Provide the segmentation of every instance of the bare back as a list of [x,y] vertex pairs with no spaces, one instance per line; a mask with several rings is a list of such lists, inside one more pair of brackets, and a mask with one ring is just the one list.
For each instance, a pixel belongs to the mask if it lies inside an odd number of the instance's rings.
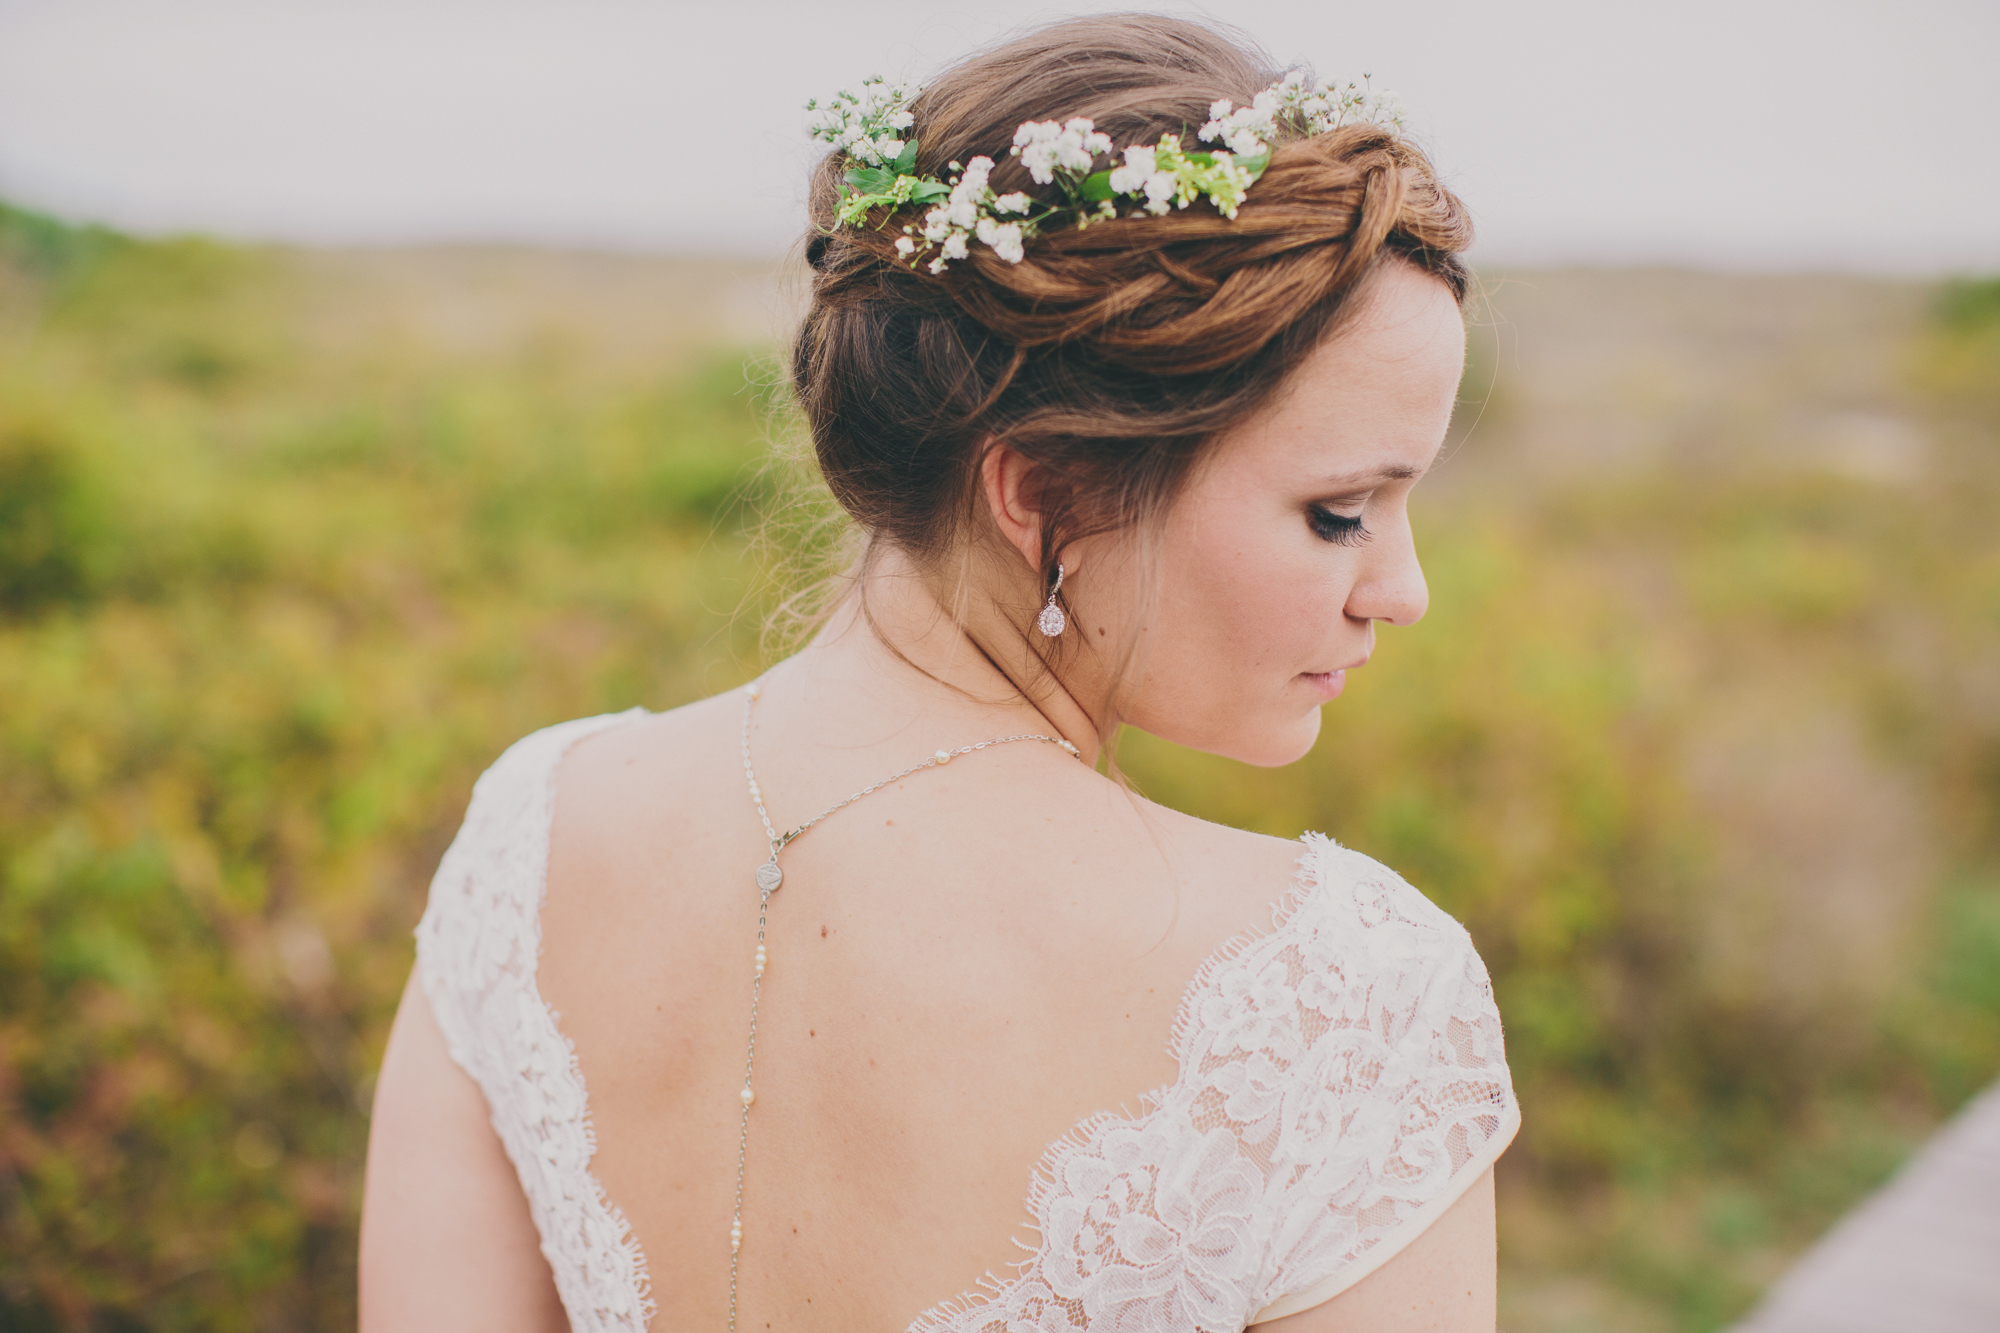
[[[1298,845],[1212,826],[1139,801],[1052,746],[1016,743],[922,772],[835,815],[785,852],[785,885],[773,898],[745,1187],[740,1327],[904,1328],[923,1311],[1007,1272],[1034,1239],[1026,1206],[1034,1171],[1048,1146],[1094,1112],[1131,1112],[1177,1074],[1167,1041],[1184,990],[1204,960],[1232,936],[1267,928],[1294,875]],[[737,757],[742,695],[734,694],[606,731],[576,746],[560,769],[543,920],[542,991],[577,1050],[596,1127],[595,1175],[626,1215],[648,1260],[660,1327],[722,1327],[756,912],[752,872],[766,851]],[[937,748],[984,738],[954,733],[815,747],[781,698],[759,722],[756,764],[772,817],[789,825]]]

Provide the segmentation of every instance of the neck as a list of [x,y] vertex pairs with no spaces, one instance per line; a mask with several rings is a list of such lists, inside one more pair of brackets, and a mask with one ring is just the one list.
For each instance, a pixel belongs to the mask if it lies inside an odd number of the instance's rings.
[[1021,627],[1032,623],[1033,608],[1016,623],[994,598],[970,595],[976,571],[969,570],[964,595],[935,583],[894,550],[879,554],[824,627],[784,671],[821,716],[847,716],[871,731],[885,724],[921,730],[938,745],[967,743],[1005,732],[1034,730],[1071,742],[1087,763],[1095,763],[1101,743],[1095,715],[1038,660]]

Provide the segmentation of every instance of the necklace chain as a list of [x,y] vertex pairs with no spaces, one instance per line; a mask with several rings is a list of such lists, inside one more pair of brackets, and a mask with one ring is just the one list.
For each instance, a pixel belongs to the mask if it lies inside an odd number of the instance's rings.
[[741,1115],[731,1238],[728,1319],[729,1333],[736,1331],[739,1262],[742,1239],[742,1209],[750,1112],[755,1099],[753,1088],[754,1058],[762,980],[768,964],[766,937],[770,899],[784,879],[777,857],[788,844],[836,812],[877,791],[925,769],[942,766],[954,758],[1006,743],[1033,741],[1052,743],[1080,760],[1078,749],[1065,739],[1033,732],[997,737],[953,749],[936,751],[929,757],[852,794],[782,834],[778,832],[766,809],[750,758],[751,713],[761,692],[761,681],[752,681],[746,688],[741,741],[742,760],[749,792],[769,840],[769,859],[757,868],[755,877],[759,898],[751,1008],[743,1085],[740,1092]]

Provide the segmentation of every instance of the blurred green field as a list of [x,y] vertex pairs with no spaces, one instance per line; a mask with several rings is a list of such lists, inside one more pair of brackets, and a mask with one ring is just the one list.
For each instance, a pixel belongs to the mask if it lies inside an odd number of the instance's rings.
[[[796,293],[759,266],[482,251],[313,254],[127,238],[0,211],[0,1329],[330,1329],[353,1326],[354,1233],[370,1086],[429,877],[479,770],[513,738],[551,721],[638,703],[662,709],[736,683],[758,668],[775,598],[828,538],[823,500],[769,453],[792,449],[769,342]],[[1469,924],[1496,977],[1527,1128],[1502,1166],[1503,1326],[1513,1333],[1716,1330],[2000,1065],[2000,286],[1622,273],[1544,273],[1493,279],[1454,445],[1416,515],[1434,591],[1428,620],[1386,636],[1301,765],[1264,773],[1133,736],[1123,758],[1144,791],[1205,815],[1283,835],[1318,827],[1395,865]]]

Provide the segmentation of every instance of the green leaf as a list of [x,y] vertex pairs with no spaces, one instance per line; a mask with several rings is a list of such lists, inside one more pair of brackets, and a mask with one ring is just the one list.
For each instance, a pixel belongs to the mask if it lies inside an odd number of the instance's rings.
[[893,172],[898,175],[913,175],[919,144],[913,139],[906,142],[904,148],[892,166]]
[[1084,201],[1098,202],[1115,198],[1117,194],[1110,185],[1111,170],[1102,170],[1089,175],[1080,183],[1079,192]]
[[1240,157],[1236,159],[1238,165],[1247,171],[1253,181],[1260,178],[1269,165],[1271,158],[1271,151],[1267,148],[1264,152],[1252,157]]
[[928,203],[948,198],[950,191],[948,186],[935,179],[924,179],[919,181],[911,188],[910,197],[913,202]]
[[895,173],[877,167],[856,167],[849,169],[844,178],[847,184],[863,194],[875,195],[884,194],[894,187]]
[[890,195],[877,193],[852,195],[841,202],[837,211],[839,219],[843,222],[858,226],[872,209],[885,205],[894,206],[897,201]]

